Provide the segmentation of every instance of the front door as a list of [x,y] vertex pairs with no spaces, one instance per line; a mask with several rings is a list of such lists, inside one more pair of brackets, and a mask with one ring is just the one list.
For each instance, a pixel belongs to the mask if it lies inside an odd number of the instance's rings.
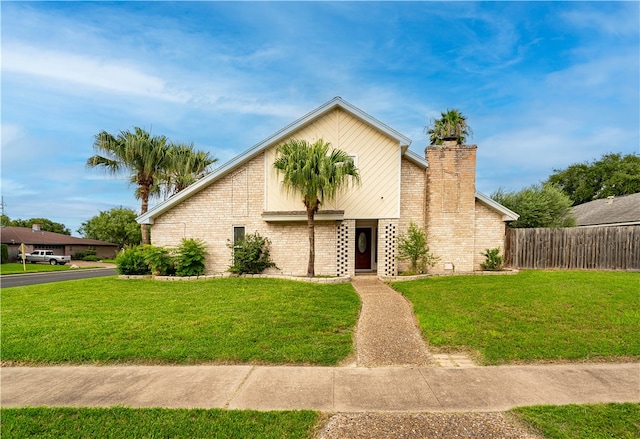
[[356,228],[356,248],[355,269],[371,269],[371,228]]

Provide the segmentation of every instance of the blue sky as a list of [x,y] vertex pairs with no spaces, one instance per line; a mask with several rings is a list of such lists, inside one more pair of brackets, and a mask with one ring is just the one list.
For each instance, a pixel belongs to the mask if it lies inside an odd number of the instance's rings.
[[122,205],[139,211],[140,206],[125,178],[117,179],[85,167],[86,159],[93,154],[93,136],[103,129],[114,134],[139,126],[177,142],[193,142],[198,149],[210,151],[222,164],[333,97],[340,96],[413,140],[411,149],[422,155],[428,140],[423,131],[429,120],[448,108],[457,108],[467,115],[478,148],[477,189],[489,195],[499,187],[514,191],[546,179],[556,169],[578,162],[594,160],[609,152],[640,153],[640,11],[638,2],[136,2],[1,2],[2,48],[1,108],[2,176],[1,185],[6,215],[15,218],[45,217],[66,224],[76,236],[79,225],[100,212]]

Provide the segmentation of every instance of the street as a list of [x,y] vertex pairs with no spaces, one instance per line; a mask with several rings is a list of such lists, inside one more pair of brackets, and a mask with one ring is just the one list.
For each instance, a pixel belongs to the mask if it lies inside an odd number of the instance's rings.
[[82,269],[66,271],[38,273],[9,275],[0,276],[0,287],[3,288],[32,285],[38,284],[71,280],[85,279],[99,277],[112,276],[118,274],[115,268],[98,268],[94,269]]

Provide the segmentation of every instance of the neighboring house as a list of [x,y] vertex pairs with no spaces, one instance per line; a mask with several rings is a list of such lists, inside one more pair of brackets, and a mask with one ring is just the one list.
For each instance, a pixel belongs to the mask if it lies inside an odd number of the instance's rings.
[[52,250],[57,255],[69,255],[73,258],[76,252],[84,252],[88,250],[95,250],[98,258],[111,259],[115,257],[118,249],[117,245],[112,243],[97,240],[80,238],[62,234],[46,231],[42,231],[36,223],[31,228],[3,226],[0,230],[1,244],[8,244],[9,254],[9,261],[16,261],[22,244],[25,244],[25,253],[29,253],[35,250],[41,249]]
[[477,270],[484,259],[480,254],[487,248],[504,247],[505,221],[517,220],[518,215],[475,190],[476,146],[447,145],[427,148],[426,159],[409,150],[410,139],[340,98],[336,97],[238,156],[186,189],[154,207],[138,218],[138,223],[151,224],[153,245],[178,246],[182,238],[204,239],[208,252],[207,273],[226,272],[233,258],[227,244],[255,231],[271,240],[271,256],[278,268],[271,271],[292,275],[305,275],[308,261],[308,243],[306,217],[301,196],[289,195],[281,189],[281,180],[273,166],[277,146],[292,138],[314,141],[321,138],[352,156],[360,172],[361,184],[349,187],[333,201],[322,206],[315,219],[316,247],[315,273],[322,276],[353,275],[357,272],[375,272],[381,276],[392,276],[407,268],[407,263],[397,261],[397,240],[412,221],[426,229],[432,254],[441,257],[433,272],[469,272]]
[[579,205],[573,207],[572,213],[576,218],[578,227],[598,227],[617,226],[640,225],[640,193],[616,197],[612,196],[604,199],[599,199]]

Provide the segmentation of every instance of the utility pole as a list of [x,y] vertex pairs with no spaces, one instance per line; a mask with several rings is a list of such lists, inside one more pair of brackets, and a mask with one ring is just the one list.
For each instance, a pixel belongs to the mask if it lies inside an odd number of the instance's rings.
[[0,213],[3,217],[5,214],[5,205],[4,198],[5,197],[1,196],[0,201]]

